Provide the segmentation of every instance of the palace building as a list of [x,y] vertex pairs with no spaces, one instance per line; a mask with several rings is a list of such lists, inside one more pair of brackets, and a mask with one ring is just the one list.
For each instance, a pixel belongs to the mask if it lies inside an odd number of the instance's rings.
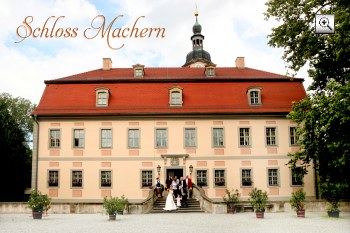
[[194,184],[201,188],[209,199],[221,201],[226,189],[238,189],[243,200],[248,198],[248,193],[255,187],[266,190],[270,200],[289,200],[292,191],[303,187],[309,197],[315,197],[315,179],[312,170],[301,180],[297,178],[298,167],[292,170],[286,165],[289,160],[288,153],[300,150],[296,134],[297,124],[286,117],[292,106],[292,102],[301,100],[306,94],[303,84],[303,79],[294,78],[246,67],[244,57],[237,57],[234,67],[218,67],[211,59],[210,53],[203,49],[204,36],[196,14],[196,20],[191,38],[193,49],[187,55],[183,67],[159,68],[136,64],[129,68],[113,68],[111,58],[103,58],[102,68],[62,78],[45,81],[46,87],[39,104],[33,113],[35,121],[34,134],[32,187],[48,194],[54,202],[74,202],[98,203],[106,196],[120,196],[124,194],[132,203],[142,203],[148,196],[158,176],[163,184],[167,176],[190,176]]

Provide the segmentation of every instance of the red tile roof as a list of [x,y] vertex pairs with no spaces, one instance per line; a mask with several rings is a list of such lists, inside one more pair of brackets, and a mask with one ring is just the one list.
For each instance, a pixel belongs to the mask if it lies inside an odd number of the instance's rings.
[[[216,68],[216,77],[205,77],[204,68],[146,68],[144,78],[134,78],[133,68],[116,68],[109,70],[100,69],[49,81],[45,81],[46,87],[40,102],[33,114],[41,116],[66,115],[128,115],[205,114],[269,114],[286,113],[291,110],[292,101],[298,101],[306,96],[302,83],[303,79],[285,77],[281,75],[248,68],[243,69],[235,68]],[[183,106],[179,107],[169,106],[169,89],[173,86],[179,86],[183,88]],[[109,88],[110,95],[108,107],[97,107],[95,89],[99,87]],[[251,87],[261,87],[262,106],[250,106],[248,102],[247,91]]]

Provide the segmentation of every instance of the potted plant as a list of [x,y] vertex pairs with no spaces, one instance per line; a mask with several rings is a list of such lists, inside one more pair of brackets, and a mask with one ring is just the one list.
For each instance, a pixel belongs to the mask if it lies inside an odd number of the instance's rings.
[[128,201],[123,195],[121,198],[115,197],[104,197],[103,206],[106,210],[106,211],[109,215],[109,220],[115,220],[116,218],[116,214],[122,214],[125,207],[128,203]]
[[305,217],[305,211],[304,204],[306,196],[305,190],[304,192],[303,189],[300,189],[295,192],[292,192],[292,198],[291,196],[290,202],[291,206],[296,210],[298,218],[299,217]]
[[265,207],[268,199],[268,196],[266,191],[263,192],[262,190],[258,189],[255,187],[249,194],[250,198],[248,199],[255,211],[257,219],[258,218],[264,218]]
[[42,215],[43,211],[46,211],[50,209],[51,205],[51,199],[46,195],[41,195],[43,194],[39,191],[33,189],[28,200],[29,209],[30,207],[32,210],[33,219],[42,219]]
[[339,217],[339,211],[340,213],[339,206],[339,201],[343,194],[347,188],[347,185],[343,183],[337,183],[325,182],[321,184],[321,195],[326,201],[330,203],[330,207],[328,209],[328,216],[331,217]]
[[126,206],[129,204],[128,199],[124,197],[126,196],[122,195],[120,199],[119,197],[119,201],[117,205],[117,213],[122,215]]
[[234,214],[236,209],[236,205],[239,201],[239,197],[240,195],[237,189],[231,191],[227,189],[225,191],[226,195],[223,198],[223,199],[227,206],[227,213],[231,213]]

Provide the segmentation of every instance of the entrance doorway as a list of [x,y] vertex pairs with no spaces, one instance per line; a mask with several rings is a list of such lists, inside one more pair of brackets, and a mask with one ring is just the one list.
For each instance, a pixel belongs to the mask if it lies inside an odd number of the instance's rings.
[[167,179],[170,175],[173,179],[176,175],[178,179],[181,177],[183,177],[183,169],[174,169],[170,168],[172,169],[167,169],[166,172],[166,177]]

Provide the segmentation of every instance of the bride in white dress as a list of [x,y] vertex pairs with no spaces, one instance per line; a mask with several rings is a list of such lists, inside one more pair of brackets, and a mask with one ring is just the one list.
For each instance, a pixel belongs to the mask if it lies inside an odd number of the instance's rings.
[[165,208],[162,209],[169,211],[174,210],[178,209],[177,208],[174,201],[173,194],[173,190],[171,186],[170,185],[170,189],[168,189],[168,194],[166,199]]

